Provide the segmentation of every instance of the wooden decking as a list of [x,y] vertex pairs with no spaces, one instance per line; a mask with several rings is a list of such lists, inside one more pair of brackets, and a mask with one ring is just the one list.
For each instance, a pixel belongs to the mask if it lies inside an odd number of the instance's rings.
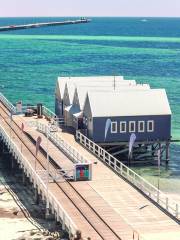
[[[91,182],[79,182],[73,183],[76,188],[92,205],[95,209],[99,209],[105,218],[106,213],[102,213],[111,209],[111,214],[107,217],[107,221],[112,221],[115,228],[116,220],[114,223],[112,215],[115,217],[114,211],[119,215],[119,220],[121,219],[129,226],[130,226],[146,239],[168,239],[168,236],[171,235],[173,239],[179,239],[180,235],[180,227],[177,223],[164,213],[151,202],[135,189],[125,181],[114,173],[93,155],[76,142],[73,135],[67,132],[61,132],[60,130],[59,134],[62,138],[70,143],[75,148],[84,156],[89,160],[93,162],[97,162],[97,164],[93,164],[93,177]],[[102,201],[106,203],[106,207],[103,207]],[[97,197],[94,201],[92,196]]]
[[[49,191],[53,193],[79,229],[80,229],[85,237],[90,236],[93,240],[104,239],[119,239],[128,240],[133,239],[133,232],[136,239],[140,239],[155,240],[159,239],[165,240],[171,238],[171,240],[180,240],[180,228],[178,224],[159,209],[156,206],[130,185],[118,176],[93,155],[76,142],[73,135],[59,130],[58,134],[81,154],[87,159],[93,163],[92,168],[92,181],[80,182],[74,182],[68,183],[63,179],[56,183],[49,183]],[[35,159],[33,154],[35,153],[35,147],[32,141],[24,134],[23,135],[17,125],[20,127],[23,121],[26,131],[35,141],[40,134],[42,140],[41,146],[46,152],[47,142],[47,138],[43,134],[38,132],[36,128],[28,127],[27,122],[34,120],[47,124],[45,119],[26,118],[22,116],[13,116],[14,123],[11,122],[12,131],[8,126],[7,114],[4,111],[4,106],[0,103],[0,114],[4,119],[1,123],[9,132],[14,140],[22,150],[23,154],[27,157],[29,162],[35,167]],[[71,161],[55,145],[49,141],[49,155],[62,169],[70,169],[74,166]],[[43,153],[39,153],[36,168],[39,171],[45,171],[46,163],[46,158]],[[51,165],[50,171],[55,171]]]

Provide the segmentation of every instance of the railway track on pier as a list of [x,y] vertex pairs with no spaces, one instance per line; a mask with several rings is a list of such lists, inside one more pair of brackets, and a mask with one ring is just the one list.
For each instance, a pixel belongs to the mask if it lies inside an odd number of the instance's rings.
[[[55,182],[49,184],[53,185],[58,190],[62,192],[68,201],[77,209],[79,213],[83,218],[91,227],[94,231],[98,237],[91,239],[100,239],[107,240],[105,239],[117,240],[121,240],[121,238],[115,231],[115,229],[112,229],[101,216],[100,213],[95,210],[83,197],[74,187],[71,182],[65,180],[61,183]],[[11,134],[18,139],[18,140],[23,147],[23,151],[27,151],[37,162],[41,167],[41,169],[46,170],[46,153],[40,151],[37,158],[35,151],[35,142],[30,139],[26,134],[22,133],[20,126],[13,120],[9,121],[10,111],[8,111],[4,104],[0,101],[0,114],[2,119],[4,123],[7,128],[11,129]],[[55,172],[60,168],[53,159],[50,159],[50,175]]]

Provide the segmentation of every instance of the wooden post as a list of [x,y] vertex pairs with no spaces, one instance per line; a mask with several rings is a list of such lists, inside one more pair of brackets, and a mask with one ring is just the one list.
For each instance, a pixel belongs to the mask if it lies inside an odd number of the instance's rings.
[[169,200],[167,196],[166,199],[166,209],[168,212],[169,203],[168,202]]
[[155,149],[153,144],[151,145],[152,157],[154,157],[154,151]]
[[65,230],[65,213],[63,211],[62,222],[62,230]]
[[15,158],[14,160],[13,156],[10,157],[11,161],[11,170],[14,170],[15,165],[14,167],[15,163],[14,164]]
[[22,167],[22,177],[23,185],[26,185],[26,182],[24,170]]
[[179,215],[178,210],[179,212],[178,204],[176,204],[176,216],[178,219]]
[[39,202],[39,196],[37,187],[36,185],[35,192],[35,202],[38,206]]
[[168,142],[166,142],[166,164],[170,163],[169,162],[170,148],[170,143]]

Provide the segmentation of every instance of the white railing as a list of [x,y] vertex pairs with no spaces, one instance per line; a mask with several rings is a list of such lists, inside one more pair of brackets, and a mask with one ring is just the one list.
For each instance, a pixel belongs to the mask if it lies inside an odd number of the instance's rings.
[[57,117],[55,113],[54,113],[49,109],[44,106],[42,107],[43,109],[43,115],[49,118],[53,118],[56,119]]
[[48,119],[51,121],[52,121],[58,126],[59,125],[63,125],[64,123],[64,118],[58,118],[56,114],[46,107],[44,106],[42,107],[43,109],[43,115]]
[[171,199],[165,194],[136,173],[121,162],[106,151],[97,144],[96,144],[85,136],[79,131],[76,131],[76,139],[84,146],[100,159],[111,168],[118,174],[127,180],[134,186],[136,187],[147,196],[152,200],[155,202],[168,213],[179,221],[180,221],[180,206]]
[[0,125],[0,134],[4,142],[10,151],[20,164],[26,173],[33,181],[34,182],[34,186],[37,186],[38,190],[38,192],[41,192],[43,196],[47,199],[49,199],[49,203],[51,204],[52,208],[56,213],[57,218],[62,221],[62,225],[69,231],[69,233],[75,234],[77,227],[72,220],[68,214],[64,209],[60,203],[53,194],[49,191],[47,195],[47,187],[41,178],[36,172],[29,162],[26,157],[22,154],[20,149],[13,140],[8,135],[8,134],[4,128]]
[[16,113],[16,109],[14,105],[1,93],[0,94],[0,102],[1,100],[10,111],[12,114]]
[[47,136],[61,151],[65,153],[69,159],[71,159],[73,163],[89,163],[90,165],[90,162],[86,159],[75,149],[63,139],[55,132],[51,132],[51,127],[47,125],[41,123],[37,121],[30,121],[29,123],[28,121],[28,126],[35,127],[36,127],[39,132],[41,132]]

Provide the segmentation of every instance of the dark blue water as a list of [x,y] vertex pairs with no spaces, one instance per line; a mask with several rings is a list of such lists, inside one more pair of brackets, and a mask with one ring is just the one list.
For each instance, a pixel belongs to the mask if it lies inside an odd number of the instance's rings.
[[[25,34],[32,35],[40,34],[47,35],[51,34],[58,35],[56,34],[69,35],[76,35],[105,36],[129,36],[164,37],[180,37],[180,33],[179,29],[180,23],[180,18],[122,18],[118,18],[91,18],[92,20],[91,24],[87,25],[76,25],[56,27],[36,29],[26,30],[21,30],[13,34]],[[0,26],[9,25],[34,23],[41,22],[58,21],[62,21],[70,19],[76,19],[71,17],[67,18],[60,18],[56,17],[56,18],[45,17],[43,18],[0,18]],[[148,20],[145,23],[144,20]]]
[[[62,76],[112,75],[117,74],[123,75],[128,79],[135,79],[139,83],[148,83],[154,88],[165,88],[167,92],[173,114],[172,121],[172,133],[173,139],[180,139],[180,30],[180,18],[174,18],[93,18],[91,23],[85,24],[60,26],[43,28],[29,29],[0,33],[0,86],[1,90],[11,101],[15,102],[21,98],[26,103],[33,103],[42,102],[52,109],[54,106],[54,90],[57,77]],[[161,173],[162,188],[167,191],[176,192],[178,188],[180,194],[180,146],[174,143],[171,148],[171,161],[168,169],[162,166]],[[61,21],[73,18],[0,18],[0,25],[10,25],[52,21]],[[141,174],[156,184],[156,167],[146,167],[136,170]]]

